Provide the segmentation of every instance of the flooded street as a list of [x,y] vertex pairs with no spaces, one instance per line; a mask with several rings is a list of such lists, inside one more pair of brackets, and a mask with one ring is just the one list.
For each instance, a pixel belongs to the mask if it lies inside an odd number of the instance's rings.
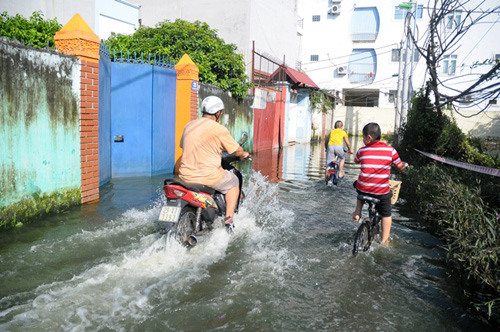
[[350,155],[345,163],[346,177],[339,186],[331,188],[323,184],[324,149],[318,144],[298,144],[279,151],[266,151],[254,155],[253,161],[241,162],[240,169],[244,172],[246,200],[235,220],[235,235],[229,235],[221,228],[216,228],[208,240],[189,250],[158,235],[155,226],[163,201],[162,183],[165,177],[116,179],[101,189],[100,204],[82,206],[13,231],[0,233],[0,331],[375,331],[488,331],[492,329],[470,317],[463,302],[458,282],[450,277],[439,240],[421,231],[409,213],[393,209],[392,246],[374,245],[372,250],[353,259],[351,249],[358,224],[350,220],[357,195],[352,185],[359,171]]

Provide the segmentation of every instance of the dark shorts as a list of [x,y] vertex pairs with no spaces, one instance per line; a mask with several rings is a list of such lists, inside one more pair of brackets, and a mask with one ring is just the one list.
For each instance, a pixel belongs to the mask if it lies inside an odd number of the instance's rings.
[[379,214],[383,217],[389,217],[391,216],[392,208],[391,200],[392,196],[392,192],[386,193],[388,194],[378,195],[362,192],[356,189],[357,193],[361,195],[364,195],[379,199],[380,203],[375,206],[376,209]]

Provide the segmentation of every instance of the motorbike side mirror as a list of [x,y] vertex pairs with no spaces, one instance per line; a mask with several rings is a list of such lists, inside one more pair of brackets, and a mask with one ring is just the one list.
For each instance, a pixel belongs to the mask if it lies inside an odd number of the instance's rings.
[[245,131],[244,131],[241,136],[239,141],[238,142],[239,145],[242,146],[245,144],[248,139],[248,133]]

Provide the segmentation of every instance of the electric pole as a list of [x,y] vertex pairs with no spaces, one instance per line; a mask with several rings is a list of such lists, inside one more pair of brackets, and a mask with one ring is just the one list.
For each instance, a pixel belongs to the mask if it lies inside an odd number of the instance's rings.
[[[412,85],[411,82],[413,67],[413,60],[414,46],[411,39],[412,30],[411,25],[413,19],[414,26],[416,23],[416,3],[411,2],[398,5],[401,8],[406,8],[410,11],[406,13],[405,24],[407,28],[406,37],[404,68],[402,83],[402,89],[401,98],[397,101],[400,106],[400,112],[399,129],[406,124],[408,111],[411,106]],[[401,73],[400,71],[398,79],[400,79]],[[400,52],[400,60],[402,56]]]

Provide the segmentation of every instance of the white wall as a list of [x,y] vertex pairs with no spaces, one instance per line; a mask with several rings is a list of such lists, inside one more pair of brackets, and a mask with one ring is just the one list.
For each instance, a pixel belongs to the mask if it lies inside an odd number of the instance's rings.
[[83,0],[79,1],[65,0],[25,0],[21,1],[1,0],[1,11],[7,11],[9,15],[19,14],[27,18],[31,16],[34,11],[42,11],[45,19],[50,19],[57,18],[57,21],[64,26],[77,12],[93,30],[95,26],[95,17],[94,13],[95,7],[95,0]]
[[252,56],[252,44],[254,40],[257,51],[268,54],[282,61],[284,55],[288,64],[294,68],[297,51],[297,31],[296,24],[297,20],[295,0],[275,0],[271,1],[261,0],[238,1],[232,0],[170,0],[167,5],[163,0],[142,0],[140,14],[143,25],[152,26],[161,21],[166,20],[173,21],[178,18],[191,22],[198,20],[209,24],[210,28],[217,30],[219,36],[227,43],[232,43],[236,45],[239,53],[243,54],[248,76],[250,77]]
[[102,39],[107,38],[111,32],[126,33],[133,33],[134,29],[138,27],[139,6],[122,0],[51,0],[24,0],[20,1],[0,0],[0,11],[7,11],[9,15],[19,14],[27,18],[31,16],[34,11],[42,11],[45,19],[50,19],[57,18],[57,21],[64,26],[74,15],[78,13],[95,33]]
[[100,39],[107,39],[112,33],[133,34],[139,26],[139,14],[140,6],[121,0],[96,0],[95,3],[96,8],[95,11],[95,30]]

